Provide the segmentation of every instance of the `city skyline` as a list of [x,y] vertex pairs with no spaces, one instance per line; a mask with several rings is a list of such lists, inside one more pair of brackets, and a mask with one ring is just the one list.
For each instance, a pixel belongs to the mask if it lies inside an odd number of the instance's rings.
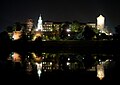
[[90,0],[92,1],[84,0],[85,1],[80,0],[79,2],[77,1],[58,0],[57,1],[41,0],[40,1],[38,0],[32,1],[34,0],[16,0],[18,1],[13,0],[9,1],[10,0],[1,0],[0,7],[1,12],[0,15],[0,31],[5,27],[19,21],[20,22],[24,22],[26,19],[31,18],[32,18],[36,24],[40,14],[41,14],[43,21],[49,20],[50,21],[72,21],[76,20],[82,22],[96,22],[96,18],[101,14],[105,17],[105,25],[111,28],[113,28],[118,25],[119,25],[119,18],[120,13],[118,10],[120,9],[119,7],[119,3],[116,1],[111,0],[108,2],[109,1],[99,0]]

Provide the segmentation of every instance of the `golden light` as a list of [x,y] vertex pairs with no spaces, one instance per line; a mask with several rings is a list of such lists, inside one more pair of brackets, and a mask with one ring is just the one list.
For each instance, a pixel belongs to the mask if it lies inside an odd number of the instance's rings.
[[42,36],[42,33],[39,31],[35,32],[35,36],[34,34],[32,41],[35,41],[37,38]]
[[42,57],[37,56],[34,52],[32,53],[31,53],[33,57],[34,61],[39,62],[40,62],[42,61]]
[[11,37],[15,40],[17,40],[21,38],[22,32],[20,31],[14,31],[13,33],[13,37]]
[[15,52],[14,52],[12,56],[13,63],[14,62],[21,62],[21,55]]
[[105,76],[104,72],[104,68],[103,64],[99,64],[101,65],[97,65],[97,76],[101,81]]

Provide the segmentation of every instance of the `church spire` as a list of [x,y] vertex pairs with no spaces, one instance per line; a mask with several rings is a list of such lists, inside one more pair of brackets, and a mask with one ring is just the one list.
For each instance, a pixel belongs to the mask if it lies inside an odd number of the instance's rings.
[[42,20],[41,13],[38,20],[37,28],[36,31],[40,31],[38,30],[42,31],[43,29],[42,24]]

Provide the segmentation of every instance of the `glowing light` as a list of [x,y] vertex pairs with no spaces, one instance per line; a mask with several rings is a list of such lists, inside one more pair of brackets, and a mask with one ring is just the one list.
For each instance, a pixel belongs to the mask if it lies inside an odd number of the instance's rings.
[[50,62],[50,65],[52,65],[52,62]]
[[104,68],[103,64],[99,64],[101,65],[97,65],[97,76],[101,81],[105,76],[104,72]]
[[67,61],[67,65],[70,65],[69,61],[68,63]]
[[102,59],[99,59],[99,63],[101,60]]
[[15,62],[21,62],[21,58],[20,54],[16,53],[15,51],[12,55],[12,60]]
[[46,64],[46,62],[43,62],[43,64]]
[[104,23],[105,19],[101,14],[98,18],[97,16],[97,29],[103,30],[104,28]]
[[14,31],[13,34],[12,38],[14,39],[12,40],[16,40],[20,39],[22,34],[21,31]]
[[34,34],[32,41],[35,41],[37,38],[42,36],[42,33],[39,31],[35,32],[35,36]]
[[51,28],[50,31],[53,31]]
[[41,30],[42,32],[43,28],[42,23],[42,19],[41,14],[38,20],[37,28],[36,31],[37,31]]
[[42,71],[41,73],[42,67],[42,63],[37,63],[36,61],[37,69],[37,73],[39,78],[40,78]]
[[67,35],[70,36],[70,34]]
[[37,57],[35,53],[34,52],[31,53],[34,59],[35,58]]
[[41,54],[45,54],[47,53],[43,53]]
[[40,71],[42,70],[38,70],[37,72],[40,79],[40,77],[42,72]]
[[33,52],[31,53],[35,61],[38,62],[42,61],[42,57],[40,56],[38,56]]
[[68,58],[68,62],[70,59],[71,58]]
[[70,29],[66,29],[67,33],[68,32],[72,31]]
[[44,59],[44,57],[41,58]]
[[105,61],[108,62],[110,60],[108,59]]
[[111,32],[109,35],[113,35]]

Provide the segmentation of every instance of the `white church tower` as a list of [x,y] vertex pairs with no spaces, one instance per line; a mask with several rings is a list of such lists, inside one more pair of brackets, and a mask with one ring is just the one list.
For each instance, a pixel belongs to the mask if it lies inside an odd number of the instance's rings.
[[36,31],[42,31],[43,29],[42,22],[42,18],[40,14],[38,21],[37,27]]
[[105,26],[104,28],[105,23],[105,19],[101,14],[98,18],[97,16],[97,29],[102,30],[100,31],[104,31]]

